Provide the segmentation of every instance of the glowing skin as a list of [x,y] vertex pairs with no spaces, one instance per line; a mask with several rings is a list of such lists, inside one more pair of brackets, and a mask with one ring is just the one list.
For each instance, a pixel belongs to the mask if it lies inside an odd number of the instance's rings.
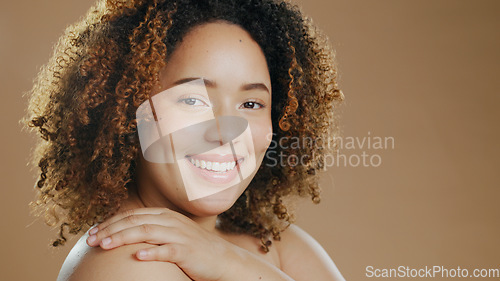
[[[168,96],[172,110],[163,110],[154,103],[157,116],[162,118],[163,130],[176,133],[172,134],[176,163],[156,163],[148,161],[141,154],[138,159],[137,174],[138,197],[133,196],[128,200],[141,206],[152,207],[166,207],[195,218],[215,216],[229,209],[246,188],[256,172],[270,143],[267,136],[272,134],[271,113],[271,82],[265,57],[260,47],[245,30],[236,25],[220,22],[199,25],[188,32],[172,54],[166,66],[161,72],[159,88],[153,93],[152,100],[158,95]],[[200,186],[197,192],[224,185],[221,191],[210,192],[191,201],[185,188],[187,180],[190,185]],[[193,85],[197,81],[204,81],[205,90],[193,91],[188,95],[179,90],[184,85]],[[232,126],[234,120],[247,120],[242,126]],[[204,142],[203,149],[193,148],[192,143]],[[233,116],[233,121],[223,120],[228,116]],[[237,159],[242,160],[238,171]],[[203,126],[195,125],[204,122],[208,122]],[[232,170],[222,172],[233,165]],[[215,117],[219,122],[211,122]],[[235,177],[235,171],[241,174]],[[207,167],[208,161],[212,167]]]

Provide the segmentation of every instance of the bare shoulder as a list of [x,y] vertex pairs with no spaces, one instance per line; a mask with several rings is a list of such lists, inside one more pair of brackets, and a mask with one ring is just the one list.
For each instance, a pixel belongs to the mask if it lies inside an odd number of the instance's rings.
[[136,259],[135,254],[137,250],[151,247],[151,245],[143,243],[122,246],[111,250],[103,250],[98,247],[90,247],[85,243],[89,234],[85,234],[78,241],[68,255],[60,271],[57,281],[97,281],[104,280],[109,281],[118,280],[122,281],[143,280],[152,280],[178,281],[191,280],[173,263],[150,261],[140,261]]
[[276,243],[280,258],[281,269],[290,276],[296,280],[345,280],[331,258],[319,243],[310,235],[298,226],[293,224],[281,234],[281,241]]

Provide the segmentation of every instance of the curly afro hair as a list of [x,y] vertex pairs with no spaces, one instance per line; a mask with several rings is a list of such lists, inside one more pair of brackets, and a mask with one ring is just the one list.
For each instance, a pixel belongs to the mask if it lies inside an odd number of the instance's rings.
[[[79,22],[69,26],[56,45],[52,58],[40,71],[32,89],[27,115],[22,120],[27,126],[38,130],[41,137],[32,156],[32,161],[41,171],[36,187],[39,191],[36,199],[30,204],[36,215],[43,216],[46,224],[60,228],[59,237],[51,245],[56,246],[66,243],[65,231],[75,235],[115,214],[135,182],[136,156],[140,151],[135,114],[137,107],[146,100],[159,79],[159,71],[168,63],[168,59],[185,34],[195,26],[214,21],[224,21],[236,24],[248,31],[264,52],[269,69],[273,91],[272,108],[273,142],[282,144],[269,147],[266,155],[294,155],[303,161],[277,165],[271,157],[265,157],[257,173],[246,190],[229,210],[219,215],[218,227],[222,230],[249,234],[261,240],[263,250],[267,252],[272,238],[279,239],[281,233],[294,219],[290,198],[310,196],[315,203],[319,203],[318,171],[324,169],[324,155],[338,151],[333,139],[339,134],[338,111],[333,109],[345,98],[338,87],[334,55],[327,39],[295,5],[278,0],[109,0],[97,2]],[[311,140],[322,140],[322,145],[286,145],[293,137]]]

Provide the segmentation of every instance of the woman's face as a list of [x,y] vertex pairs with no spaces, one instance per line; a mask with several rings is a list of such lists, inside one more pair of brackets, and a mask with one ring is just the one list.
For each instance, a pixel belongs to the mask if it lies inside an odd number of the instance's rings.
[[230,208],[248,185],[261,163],[270,142],[272,132],[271,117],[271,82],[265,57],[260,47],[245,30],[236,25],[223,22],[216,22],[197,26],[187,33],[171,55],[166,67],[161,71],[159,88],[152,93],[151,99],[142,104],[137,111],[138,129],[142,152],[138,164],[138,188],[141,199],[151,206],[166,206],[179,211],[199,216],[207,216],[219,214]]

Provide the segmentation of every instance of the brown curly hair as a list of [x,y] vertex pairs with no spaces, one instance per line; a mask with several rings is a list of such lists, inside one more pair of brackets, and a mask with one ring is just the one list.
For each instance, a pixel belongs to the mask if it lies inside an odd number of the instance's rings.
[[[127,190],[135,184],[136,155],[140,152],[135,116],[136,107],[149,98],[149,94],[159,80],[159,72],[166,64],[170,55],[186,33],[196,25],[221,20],[236,24],[248,31],[264,52],[268,65],[273,89],[272,106],[273,142],[283,144],[269,147],[261,166],[246,190],[229,210],[219,215],[219,227],[223,230],[249,234],[262,240],[262,249],[267,252],[271,243],[270,238],[279,239],[279,235],[294,219],[289,199],[309,195],[315,203],[319,203],[318,171],[324,168],[324,155],[337,152],[334,139],[339,133],[336,105],[345,98],[338,88],[334,54],[326,38],[296,6],[279,0],[141,0],[129,1],[109,0],[97,2],[79,22],[69,26],[56,45],[52,58],[40,71],[32,89],[27,115],[22,120],[28,127],[38,128],[41,138],[32,156],[32,162],[42,171],[36,185],[39,191],[37,199],[29,204],[37,215],[42,215],[48,225],[60,227],[60,237],[51,244],[57,246],[65,243],[64,229],[74,235],[113,215],[128,196]],[[322,141],[322,145],[283,146],[294,137]],[[290,159],[307,159],[299,164],[295,161],[277,166],[271,155],[296,155]]]

